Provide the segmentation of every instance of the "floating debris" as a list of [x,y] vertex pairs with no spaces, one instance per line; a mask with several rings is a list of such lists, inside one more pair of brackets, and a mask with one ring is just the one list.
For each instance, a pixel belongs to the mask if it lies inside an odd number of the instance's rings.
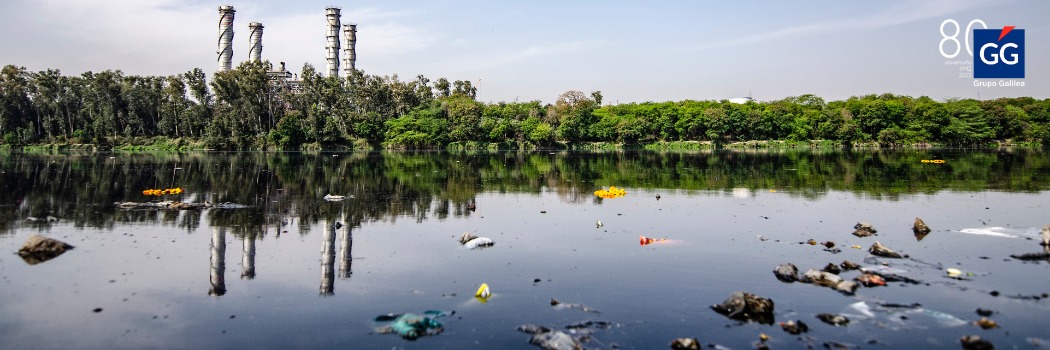
[[17,254],[29,265],[35,265],[52,259],[61,255],[66,251],[74,248],[72,245],[50,238],[34,234],[27,238],[22,247],[18,250]]
[[988,341],[983,339],[976,335],[968,335],[963,337],[959,340],[964,350],[994,350],[994,345]]
[[854,294],[857,289],[859,288],[859,284],[851,281],[843,280],[834,286],[833,289],[840,292],[845,294],[850,295]]
[[578,309],[585,312],[591,312],[600,314],[600,311],[596,310],[581,304],[562,303],[554,298],[551,298],[550,303],[551,306],[557,309]]
[[886,282],[884,278],[876,274],[870,273],[864,273],[854,278],[866,287],[886,286]]
[[832,263],[828,263],[822,270],[822,271],[838,275],[839,274],[841,273],[842,269],[838,266]]
[[699,350],[701,346],[699,342],[696,338],[678,338],[673,340],[670,344],[671,350]]
[[581,343],[576,339],[564,332],[551,329],[547,327],[535,325],[522,325],[517,328],[517,331],[533,335],[528,342],[547,350],[579,350],[583,348]]
[[342,201],[348,198],[347,196],[342,195],[338,195],[326,194],[323,198],[324,200],[329,201]]
[[211,204],[209,202],[199,203],[187,203],[175,201],[163,201],[159,202],[115,202],[114,205],[121,209],[130,210],[148,209],[191,210],[198,210],[210,208]]
[[799,280],[798,275],[798,269],[794,264],[790,263],[779,265],[773,270],[773,272],[777,279],[783,282],[790,283],[795,282]]
[[986,317],[983,317],[977,321],[974,322],[974,324],[985,330],[996,328],[998,328],[998,326],[996,322]]
[[387,326],[377,328],[375,332],[383,334],[395,333],[405,339],[412,340],[422,336],[435,335],[443,332],[443,325],[435,319],[453,314],[454,311],[450,313],[434,310],[429,310],[420,315],[410,313],[400,314],[390,314],[378,316],[373,320],[380,322],[392,322]]
[[670,240],[667,238],[652,238],[643,236],[639,236],[640,244],[642,246],[648,245],[650,244],[663,242],[667,242]]
[[842,281],[841,277],[835,274],[823,271],[812,269],[810,269],[803,275],[802,282],[815,284],[828,287],[835,287],[838,283]]
[[878,256],[890,258],[902,258],[902,255],[884,246],[879,242],[875,242],[869,249],[869,253]]
[[485,237],[478,237],[466,231],[459,239],[459,241],[465,248],[472,249],[490,247],[494,245],[494,241],[489,238]]
[[710,306],[716,312],[734,320],[749,322],[753,321],[762,324],[772,324],[774,321],[774,303],[771,299],[759,297],[753,294],[740,291],[732,293],[722,304],[717,304]]
[[1050,247],[1050,224],[1046,224],[1042,229],[1041,232],[1041,236],[1042,240],[1041,245]]
[[913,224],[913,232],[915,236],[917,241],[920,241],[927,235],[931,232],[931,229],[925,224],[921,218],[916,217],[916,218]]
[[184,190],[179,187],[174,188],[162,189],[147,189],[142,191],[142,195],[153,196],[157,196],[173,194],[181,194]]
[[489,287],[486,283],[482,283],[478,289],[475,294],[475,298],[481,302],[486,303],[491,296],[491,292]]
[[[1050,262],[1050,249],[1047,249],[1048,251],[1037,253],[1029,253],[1017,255],[1010,255],[1010,257],[1018,260],[1027,261],[1046,261]],[[1047,247],[1050,248],[1050,246]]]
[[877,230],[873,228],[872,224],[865,222],[859,222],[854,226],[855,230],[853,233],[855,236],[863,238],[864,237],[868,237],[876,234]]
[[926,159],[921,160],[922,163],[941,164],[945,164],[945,160],[936,159],[932,160]]
[[855,263],[851,262],[847,260],[844,260],[839,266],[845,271],[860,270],[861,266]]
[[980,316],[985,317],[991,316],[994,312],[994,311],[986,309],[981,308],[977,308],[979,309],[976,309],[976,313]]
[[780,322],[779,324],[784,331],[790,334],[795,335],[808,332],[808,326],[803,321],[799,320],[793,321],[790,320],[785,322]]
[[815,316],[823,322],[835,326],[843,326],[847,325],[850,321],[847,317],[840,315],[836,314],[831,314],[823,313]]
[[604,225],[600,220],[596,220],[596,228],[600,228],[604,226]]
[[949,268],[945,270],[948,277],[954,278],[958,278],[962,276],[962,271],[954,268]]

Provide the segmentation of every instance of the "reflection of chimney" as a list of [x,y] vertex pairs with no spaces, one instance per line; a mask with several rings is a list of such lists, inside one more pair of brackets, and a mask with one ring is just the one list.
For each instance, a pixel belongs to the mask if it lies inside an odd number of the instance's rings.
[[256,275],[255,270],[255,263],[256,247],[255,243],[256,237],[255,233],[244,236],[242,251],[242,267],[243,271],[241,277],[243,279],[254,279]]
[[233,28],[233,24],[235,12],[233,6],[223,5],[218,8],[220,16],[219,24],[218,57],[218,71],[222,72],[231,70],[232,66],[233,49],[232,45],[234,33]]
[[346,41],[344,49],[344,77],[349,77],[355,68],[356,56],[356,24],[343,25],[343,32],[345,41]]
[[209,291],[209,295],[216,296],[221,296],[225,294],[226,290],[224,278],[225,268],[225,252],[226,248],[225,239],[225,227],[213,228],[213,233],[211,245],[211,272],[210,281],[211,287]]
[[322,262],[321,267],[322,275],[322,279],[320,287],[320,294],[326,296],[334,294],[334,272],[335,250],[336,223],[329,223],[324,232],[322,238]]
[[328,26],[326,34],[327,44],[326,43],[327,76],[334,77],[338,75],[339,65],[339,51],[340,45],[339,41],[340,19],[340,8],[336,7],[328,7],[326,10],[326,15]]
[[339,271],[338,273],[340,278],[350,278],[352,273],[351,264],[352,256],[351,252],[352,242],[352,227],[348,226],[346,232],[341,236],[340,245],[340,260]]
[[249,36],[250,42],[249,57],[251,62],[260,62],[263,47],[262,44],[262,38],[264,26],[258,22],[251,22],[249,25],[250,32]]

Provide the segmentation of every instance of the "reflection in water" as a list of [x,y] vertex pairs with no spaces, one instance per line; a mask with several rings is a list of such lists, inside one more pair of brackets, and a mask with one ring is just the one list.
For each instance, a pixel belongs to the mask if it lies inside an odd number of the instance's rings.
[[255,242],[256,238],[256,234],[248,234],[243,238],[242,255],[242,267],[243,271],[241,277],[243,279],[254,279],[256,275],[255,270],[255,263],[256,247]]
[[352,243],[352,226],[351,224],[341,236],[340,245],[340,256],[339,277],[344,279],[351,277],[352,271],[351,265],[352,263],[352,255],[351,251]]
[[322,236],[322,247],[321,266],[322,278],[320,288],[320,294],[326,296],[334,294],[334,273],[335,251],[335,241],[337,226],[341,225],[338,223],[333,223],[329,222]]
[[225,269],[225,257],[226,245],[225,241],[226,227],[217,227],[213,229],[213,234],[211,244],[211,265],[210,286],[209,295],[216,296],[221,296],[225,294],[226,290],[224,277]]

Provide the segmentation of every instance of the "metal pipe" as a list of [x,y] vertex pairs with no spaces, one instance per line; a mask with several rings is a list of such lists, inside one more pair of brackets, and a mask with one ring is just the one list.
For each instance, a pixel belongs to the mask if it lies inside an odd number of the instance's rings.
[[250,34],[250,46],[249,57],[252,62],[260,62],[263,48],[262,42],[262,38],[264,26],[258,22],[252,22],[249,24]]
[[219,28],[218,51],[217,49],[218,72],[228,71],[232,69],[232,65],[233,49],[232,45],[234,33],[233,26],[235,11],[233,6],[225,5],[218,7],[220,18],[218,24]]
[[326,43],[327,76],[337,76],[339,68],[339,56],[340,42],[339,38],[340,22],[340,8],[336,7],[329,7],[325,9],[328,26],[326,34],[327,44]]

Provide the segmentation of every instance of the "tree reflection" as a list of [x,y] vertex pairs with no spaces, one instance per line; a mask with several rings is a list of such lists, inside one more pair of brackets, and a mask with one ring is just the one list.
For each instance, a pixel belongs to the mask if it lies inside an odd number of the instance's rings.
[[[632,189],[669,189],[695,191],[710,195],[725,195],[738,188],[754,191],[774,188],[787,195],[813,199],[823,197],[829,190],[854,192],[871,198],[895,200],[903,195],[934,193],[938,191],[1041,191],[1050,187],[1050,158],[1045,153],[1030,151],[814,151],[746,151],[668,152],[568,152],[384,153],[171,153],[7,154],[0,158],[0,234],[10,234],[17,226],[47,231],[51,226],[27,223],[26,218],[53,216],[78,228],[111,229],[118,223],[134,222],[177,227],[193,233],[206,219],[211,227],[227,227],[236,238],[263,239],[270,226],[280,231],[282,223],[298,217],[301,232],[328,218],[344,217],[348,228],[372,221],[408,218],[420,222],[473,215],[468,206],[480,192],[511,193],[554,192],[567,203],[596,204],[592,191],[610,185]],[[153,201],[162,199],[188,202],[233,203],[249,207],[244,209],[211,209],[203,211],[118,210],[111,204],[118,201]],[[142,189],[180,187],[186,192],[159,198],[142,195]],[[336,203],[322,201],[324,194],[353,196],[352,200]],[[946,159],[944,164],[922,163],[922,159]]]

